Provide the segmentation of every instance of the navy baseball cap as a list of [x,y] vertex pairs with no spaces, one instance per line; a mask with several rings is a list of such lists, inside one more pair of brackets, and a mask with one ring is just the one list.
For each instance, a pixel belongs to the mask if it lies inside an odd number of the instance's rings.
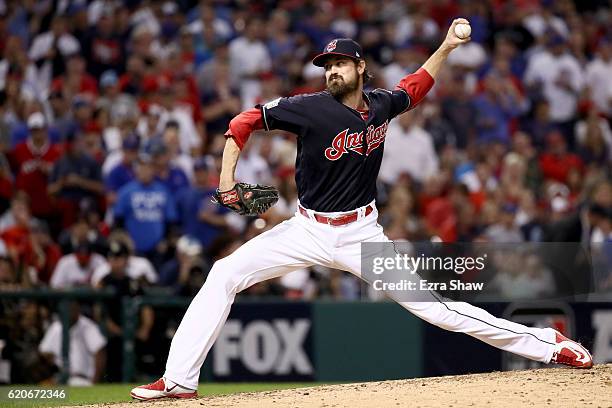
[[123,140],[122,144],[122,148],[128,150],[138,150],[140,145],[140,140],[139,136],[135,133],[129,133]]
[[330,57],[335,56],[343,56],[358,60],[364,59],[361,46],[353,40],[348,38],[339,38],[333,40],[327,44],[322,53],[314,57],[312,61],[315,66],[323,67],[325,65],[325,61]]
[[147,153],[154,157],[160,156],[167,153],[168,149],[165,143],[161,140],[155,140],[151,141],[146,150]]

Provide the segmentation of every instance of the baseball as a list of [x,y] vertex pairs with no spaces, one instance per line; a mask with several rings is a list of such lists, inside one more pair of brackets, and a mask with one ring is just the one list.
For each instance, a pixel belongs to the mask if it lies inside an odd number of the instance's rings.
[[471,26],[468,24],[462,23],[455,25],[454,31],[458,38],[463,39],[468,38],[471,34]]

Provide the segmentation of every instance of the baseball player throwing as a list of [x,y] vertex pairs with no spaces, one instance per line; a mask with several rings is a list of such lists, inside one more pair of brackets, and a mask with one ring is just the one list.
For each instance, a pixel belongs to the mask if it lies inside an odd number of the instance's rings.
[[[293,217],[249,241],[229,256],[215,263],[205,283],[190,305],[172,341],[164,376],[154,383],[134,388],[130,393],[134,399],[149,400],[167,397],[186,398],[196,397],[201,366],[222,328],[237,293],[259,282],[283,275],[297,269],[318,265],[343,270],[361,277],[360,243],[365,242],[389,242],[381,226],[377,224],[376,188],[375,184],[383,156],[383,146],[389,121],[399,114],[416,106],[430,89],[450,51],[471,39],[459,37],[455,31],[456,24],[470,24],[464,19],[455,19],[444,41],[418,71],[403,78],[394,90],[377,89],[370,92],[362,91],[368,74],[361,46],[350,39],[335,39],[311,62],[325,69],[326,91],[278,99],[239,114],[230,122],[223,158],[218,198],[221,204],[238,207],[254,197],[268,196],[255,186],[235,184],[234,172],[241,150],[252,131],[279,129],[297,134],[296,182],[299,196],[298,209]],[[465,333],[498,348],[544,363],[558,363],[587,369],[593,365],[590,353],[578,343],[566,338],[552,328],[533,328],[495,317],[481,309],[464,302],[445,302],[433,292],[429,302],[399,302],[402,307],[430,323],[447,330]],[[270,204],[255,206],[264,211]]]

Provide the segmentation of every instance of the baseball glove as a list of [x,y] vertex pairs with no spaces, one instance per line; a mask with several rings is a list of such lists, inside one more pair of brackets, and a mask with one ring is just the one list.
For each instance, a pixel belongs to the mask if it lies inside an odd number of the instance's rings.
[[232,189],[223,192],[217,189],[213,197],[213,201],[241,215],[253,216],[261,214],[265,212],[277,202],[279,198],[278,190],[274,187],[270,186],[249,184],[245,183],[236,183]]

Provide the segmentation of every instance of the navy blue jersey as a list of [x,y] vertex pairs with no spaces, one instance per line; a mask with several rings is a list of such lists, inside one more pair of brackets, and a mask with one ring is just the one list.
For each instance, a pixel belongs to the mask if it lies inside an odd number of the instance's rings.
[[389,121],[410,107],[410,99],[406,91],[402,89],[391,91],[383,89],[377,89],[363,94],[369,108],[367,120],[364,121],[360,113],[335,99],[328,91],[285,98],[280,98],[261,106],[264,128],[268,130],[280,129],[297,134],[296,181],[300,203],[306,208],[321,212],[349,211],[368,204],[376,198],[376,181],[382,160],[385,137]]

